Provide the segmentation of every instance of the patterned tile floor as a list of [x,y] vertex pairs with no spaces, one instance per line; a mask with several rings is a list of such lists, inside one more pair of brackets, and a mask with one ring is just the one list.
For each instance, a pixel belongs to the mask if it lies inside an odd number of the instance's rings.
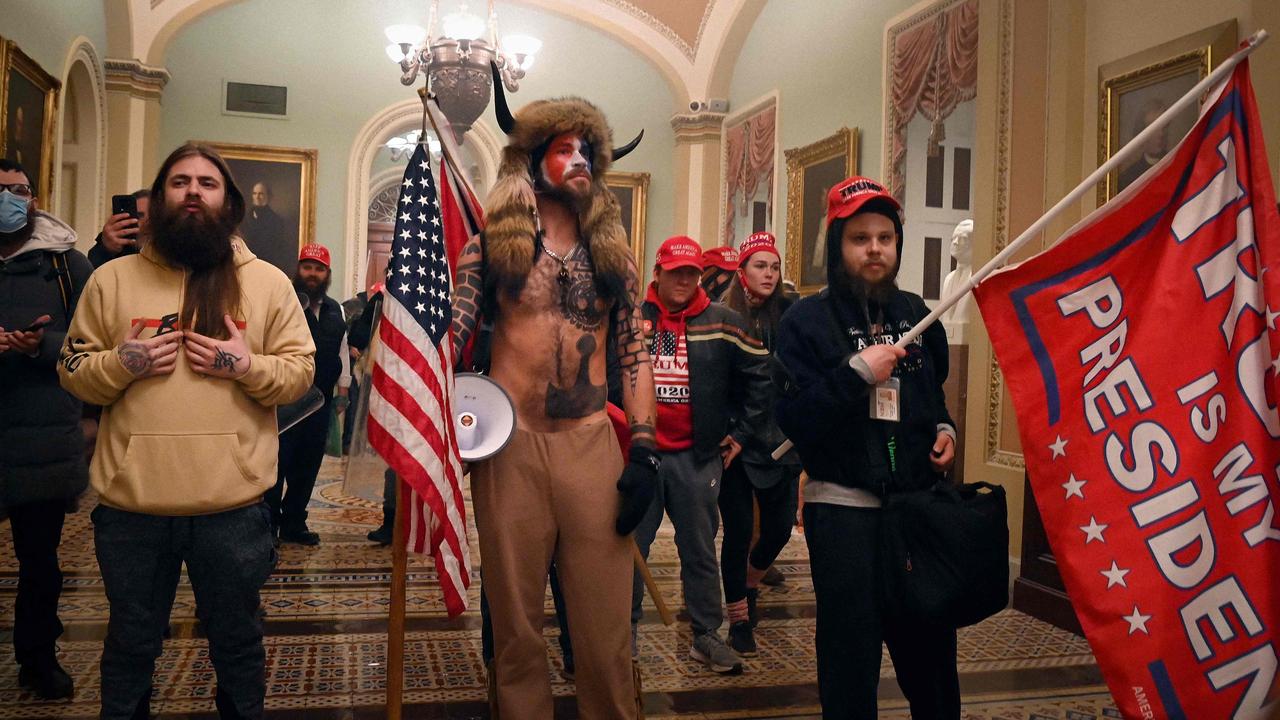
[[[380,521],[380,505],[367,489],[343,488],[341,463],[327,459],[311,508],[311,526],[323,536],[319,549],[285,545],[276,571],[262,593],[266,609],[270,718],[376,718],[384,716],[386,630],[390,553],[365,541],[364,534]],[[813,593],[803,539],[797,534],[777,562],[788,583],[761,593],[760,656],[750,660],[743,676],[717,676],[687,658],[689,638],[686,624],[661,625],[649,601],[639,640],[649,718],[806,718],[818,716],[813,647]],[[1009,609],[959,634],[959,655],[965,720],[1085,720],[1118,717],[1087,645],[1082,639]],[[16,573],[9,532],[0,533],[0,718],[95,718],[100,688],[96,667],[106,626],[107,606],[93,553],[87,497],[80,511],[68,517],[61,554],[66,580],[59,612],[68,629],[60,644],[63,664],[76,681],[77,693],[71,701],[45,704],[19,689],[10,648]],[[478,611],[450,621],[443,611],[433,570],[425,563],[411,559],[406,644],[405,718],[479,718],[487,716]],[[193,597],[184,579],[172,613],[172,637],[158,663],[154,711],[167,720],[213,717],[213,670],[194,615]],[[665,524],[652,551],[651,571],[669,606],[681,607],[678,567],[671,528]],[[548,594],[548,659],[558,716],[573,717],[573,685],[559,673],[562,666]],[[909,717],[886,653],[882,663],[881,718]],[[478,607],[478,583],[473,583],[472,608]]]

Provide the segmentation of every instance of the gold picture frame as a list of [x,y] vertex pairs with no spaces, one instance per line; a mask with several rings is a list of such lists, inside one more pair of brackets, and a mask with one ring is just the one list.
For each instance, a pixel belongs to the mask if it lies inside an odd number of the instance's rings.
[[36,192],[42,208],[53,207],[55,131],[59,93],[62,83],[45,71],[13,42],[0,37],[0,119],[0,156],[21,163],[36,184]]
[[[1233,19],[1099,67],[1098,151],[1097,156],[1099,166],[1111,157],[1161,112],[1186,93],[1236,48],[1238,33],[1237,21]],[[1194,124],[1198,116],[1198,108],[1188,108],[1171,122],[1163,134],[1150,140],[1151,148],[1122,168],[1113,171],[1098,185],[1098,205],[1103,204],[1124,189],[1173,147]]]
[[809,145],[785,151],[787,171],[787,207],[785,277],[793,281],[801,295],[808,295],[821,289],[826,283],[825,262],[821,260],[825,252],[825,224],[826,194],[832,186],[857,173],[859,131],[855,128],[842,128],[834,134]]
[[[227,161],[236,182],[245,199],[246,216],[239,229],[240,234],[254,254],[279,268],[292,278],[296,270],[299,251],[302,246],[315,241],[315,212],[316,174],[318,151],[314,149],[279,147],[218,142],[193,141],[213,148]],[[269,190],[265,210],[255,208],[254,189],[261,184]],[[339,248],[330,248],[335,253]]]
[[627,230],[630,246],[638,268],[644,265],[646,242],[647,197],[650,180],[650,173],[608,171],[605,175],[605,184],[613,192],[619,203],[621,211],[623,226]]

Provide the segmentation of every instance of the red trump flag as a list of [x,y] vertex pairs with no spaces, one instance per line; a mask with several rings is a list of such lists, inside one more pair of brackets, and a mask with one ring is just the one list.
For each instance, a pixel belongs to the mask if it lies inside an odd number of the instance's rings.
[[1280,621],[1280,428],[1280,226],[1246,60],[1211,96],[1194,128],[1167,158],[1121,195],[1084,220],[1052,249],[987,279],[974,291],[1017,413],[1032,488],[1068,593],[1112,694],[1126,718],[1266,718],[1278,710],[1276,629]]

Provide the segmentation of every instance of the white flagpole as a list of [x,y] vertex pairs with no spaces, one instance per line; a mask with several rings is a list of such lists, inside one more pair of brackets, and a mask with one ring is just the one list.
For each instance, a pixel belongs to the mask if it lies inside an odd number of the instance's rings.
[[[1122,148],[1087,177],[1074,189],[971,276],[967,284],[940,301],[937,307],[911,329],[895,345],[904,348],[994,271],[1002,267],[1015,252],[1037,235],[1062,212],[1076,203],[1110,172],[1137,155],[1148,139],[1165,128],[1177,115],[1197,101],[1202,94],[1224,81],[1237,65],[1268,39],[1269,33],[1264,29],[1256,32],[1246,41],[1246,45],[1224,61]],[[788,439],[771,454],[775,461],[791,449],[792,443]]]

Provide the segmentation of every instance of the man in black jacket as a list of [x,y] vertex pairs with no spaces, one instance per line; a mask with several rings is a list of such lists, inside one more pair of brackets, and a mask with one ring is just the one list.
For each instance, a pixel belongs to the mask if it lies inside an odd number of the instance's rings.
[[324,407],[281,435],[277,484],[264,495],[272,509],[274,523],[278,531],[279,541],[314,546],[319,544],[319,536],[306,526],[307,508],[323,458],[331,415],[330,406],[334,406],[340,416],[346,410],[351,376],[346,322],[340,305],[326,293],[331,280],[329,250],[320,244],[308,244],[301,249],[293,284],[304,307],[304,314],[316,347],[314,385],[325,397]]
[[109,217],[95,240],[95,244],[88,252],[88,258],[94,269],[115,258],[138,253],[142,226],[148,216],[150,192],[149,188],[141,188],[130,195],[136,200],[137,216],[126,213],[117,213]]
[[20,684],[46,699],[71,697],[74,683],[57,662],[55,644],[63,629],[56,610],[63,582],[57,553],[68,504],[86,488],[89,474],[85,464],[80,402],[60,387],[55,364],[80,293],[92,270],[88,260],[74,248],[75,234],[65,223],[36,209],[36,189],[20,164],[0,159],[0,296],[6,300],[0,303],[0,502],[8,511],[19,572],[13,635]]
[[[697,242],[679,235],[668,240],[658,249],[654,280],[643,305],[644,331],[653,367],[657,401],[657,448],[661,457],[656,498],[635,532],[636,541],[646,558],[665,510],[672,519],[681,563],[682,586],[694,636],[689,656],[721,674],[741,673],[742,660],[718,635],[723,619],[719,570],[714,546],[719,521],[717,501],[722,473],[763,424],[771,391],[766,368],[767,350],[747,333],[742,316],[725,306],[712,303],[699,283],[703,257]],[[634,585],[632,623],[638,623],[643,585],[637,572]]]
[[895,283],[903,243],[899,204],[876,181],[854,176],[835,186],[828,195],[827,289],[797,302],[782,319],[775,348],[781,395],[776,404],[777,423],[795,445],[810,479],[805,487],[803,516],[817,603],[818,680],[824,718],[875,718],[882,640],[887,644],[913,717],[923,720],[958,720],[960,713],[955,629],[906,624],[883,616],[878,594],[882,585],[878,564],[881,500],[886,494],[929,487],[954,461],[955,427],[945,409],[942,386],[947,374],[948,349],[943,328],[935,323],[903,350],[893,345],[929,311],[919,296],[898,289]]

